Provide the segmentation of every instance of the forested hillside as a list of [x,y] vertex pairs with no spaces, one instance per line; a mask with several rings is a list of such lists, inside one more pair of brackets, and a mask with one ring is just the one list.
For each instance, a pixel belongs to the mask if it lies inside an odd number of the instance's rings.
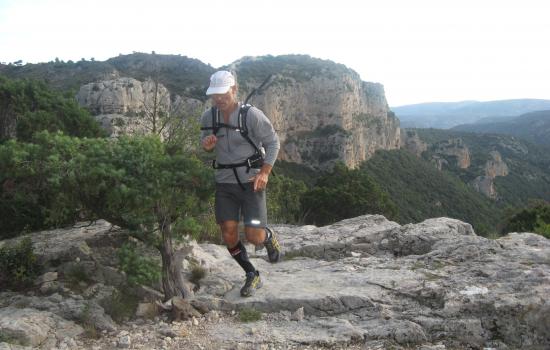
[[209,77],[216,69],[203,63],[199,60],[177,55],[164,55],[140,53],[134,53],[126,55],[122,55],[103,61],[86,60],[82,59],[76,62],[70,61],[65,62],[58,60],[46,63],[19,65],[0,65],[0,73],[11,78],[25,78],[42,81],[52,88],[63,91],[69,91],[75,94],[81,86],[92,82],[130,76],[142,81],[148,77],[155,78],[172,92],[181,96],[186,96],[204,100],[204,92],[207,86]]
[[501,134],[514,136],[538,144],[550,146],[550,110],[540,111],[524,114],[514,118],[508,118],[504,120],[493,120],[489,122],[480,122],[472,124],[466,124],[453,127],[452,130],[459,131],[472,132],[486,134]]
[[398,209],[396,220],[401,223],[419,222],[427,218],[445,216],[459,219],[471,223],[479,234],[487,234],[495,231],[496,227],[501,219],[501,212],[495,204],[449,173],[437,170],[433,165],[403,150],[397,151],[378,151],[373,158],[363,164],[361,169],[375,179],[379,186],[389,193],[391,199]]
[[[507,176],[499,176],[495,178],[495,187],[498,194],[497,204],[502,207],[519,207],[527,205],[529,201],[538,199],[550,201],[550,149],[544,146],[536,145],[511,136],[492,134],[481,134],[434,129],[415,129],[419,136],[423,141],[429,144],[434,144],[441,141],[456,138],[460,138],[469,149],[471,164],[468,168],[462,169],[451,166],[446,169],[462,179],[465,183],[469,183],[478,176],[483,175],[486,163],[490,158],[490,151],[498,151],[510,171]],[[430,152],[429,150],[422,155],[429,160]]]

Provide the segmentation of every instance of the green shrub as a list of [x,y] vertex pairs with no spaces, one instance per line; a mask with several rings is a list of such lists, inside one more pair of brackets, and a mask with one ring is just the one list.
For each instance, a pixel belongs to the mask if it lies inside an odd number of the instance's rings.
[[96,328],[95,324],[91,318],[90,306],[88,302],[80,314],[78,318],[79,323],[83,327],[84,331],[84,337],[92,339],[99,339],[101,336],[98,329]]
[[261,320],[262,314],[261,312],[255,309],[251,308],[246,308],[241,310],[239,314],[239,318],[241,322],[253,322]]
[[510,232],[531,232],[539,234],[547,238],[550,238],[550,203],[542,201],[536,201],[528,207],[523,208],[514,214],[508,219],[503,231],[504,234]]
[[207,274],[207,270],[201,266],[199,265],[193,265],[191,268],[191,275],[189,281],[195,284],[198,284],[201,279],[205,278]]
[[397,209],[389,197],[388,193],[379,187],[375,181],[365,172],[360,169],[349,169],[342,163],[337,163],[331,172],[324,175],[318,179],[315,187],[304,194],[302,198],[303,210],[306,214],[306,222],[321,226],[333,223],[340,220],[366,214],[381,214],[391,219],[396,215]]
[[139,302],[139,298],[128,290],[119,291],[117,290],[110,298],[101,303],[101,305],[105,311],[115,322],[120,323],[127,320],[132,318],[134,316]]
[[31,240],[28,236],[13,246],[5,246],[0,249],[0,285],[5,286],[9,289],[19,290],[30,287],[35,279],[41,271],[41,266],[37,263],[37,259],[34,253]]
[[91,279],[83,265],[79,263],[76,263],[68,268],[67,272],[65,274],[65,278],[68,283],[73,287],[77,287],[81,282],[88,283],[92,280]]
[[151,258],[145,256],[137,251],[137,245],[134,243],[125,243],[118,249],[117,254],[120,268],[126,273],[128,282],[129,284],[134,285],[141,284],[150,286],[155,284],[160,278],[161,274],[161,270],[158,262]]

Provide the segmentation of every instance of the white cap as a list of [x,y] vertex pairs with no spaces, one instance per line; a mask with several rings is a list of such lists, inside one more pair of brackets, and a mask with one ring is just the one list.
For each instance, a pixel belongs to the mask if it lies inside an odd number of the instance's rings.
[[216,71],[210,78],[210,83],[209,87],[206,92],[206,95],[219,94],[224,94],[229,91],[230,87],[235,86],[235,80],[232,74],[228,71]]

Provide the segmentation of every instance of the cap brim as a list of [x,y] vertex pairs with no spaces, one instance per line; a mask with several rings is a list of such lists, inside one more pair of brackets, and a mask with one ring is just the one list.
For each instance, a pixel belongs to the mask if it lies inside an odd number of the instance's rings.
[[220,87],[209,87],[206,92],[206,95],[219,94],[224,94],[228,92],[231,86],[224,86]]

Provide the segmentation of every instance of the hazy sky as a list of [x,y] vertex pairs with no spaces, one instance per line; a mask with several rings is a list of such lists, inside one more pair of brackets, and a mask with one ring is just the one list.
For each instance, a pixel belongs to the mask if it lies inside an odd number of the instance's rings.
[[0,62],[13,62],[20,59],[25,63],[47,62],[58,58],[65,61],[95,58],[101,60],[135,51],[165,54],[179,54],[198,59],[215,67],[230,63],[244,56],[292,54],[304,54],[341,63],[358,72],[363,80],[383,83],[390,106],[432,101],[491,100],[518,98],[550,98],[550,0],[379,0],[300,1],[296,0],[213,0],[179,1],[157,0],[152,1],[126,0],[0,0]]

